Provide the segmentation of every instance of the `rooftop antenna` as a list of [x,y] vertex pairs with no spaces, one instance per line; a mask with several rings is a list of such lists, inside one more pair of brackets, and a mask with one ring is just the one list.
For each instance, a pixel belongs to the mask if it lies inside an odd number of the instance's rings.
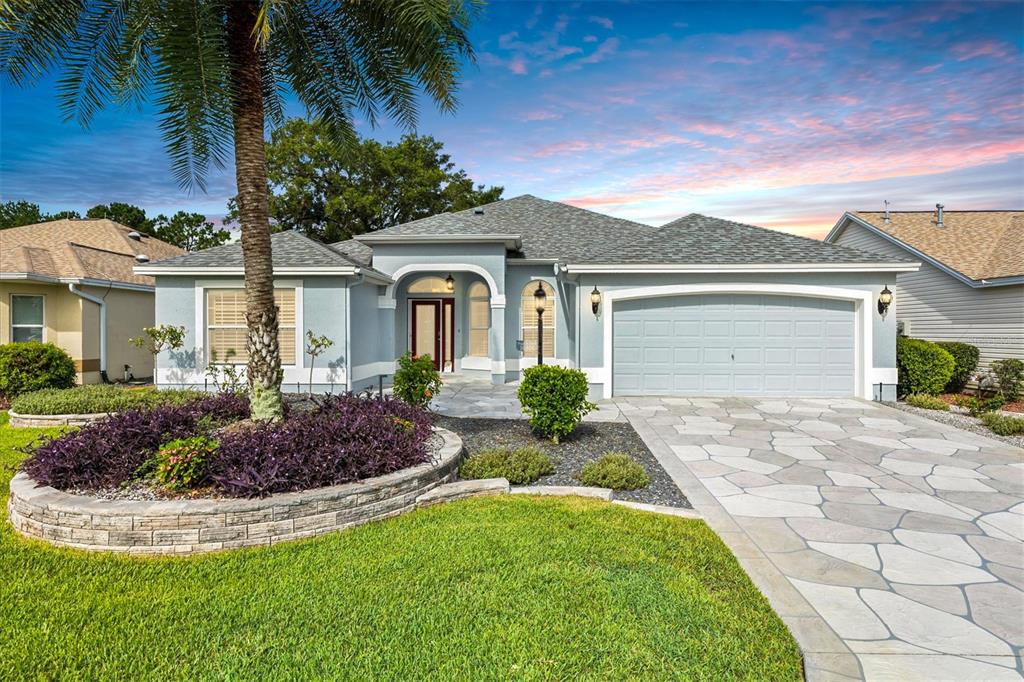
[[942,228],[944,227],[943,215],[944,205],[936,203],[936,207],[937,215],[936,223],[937,227]]
[[884,224],[890,224],[889,206],[890,202],[888,200],[884,200]]

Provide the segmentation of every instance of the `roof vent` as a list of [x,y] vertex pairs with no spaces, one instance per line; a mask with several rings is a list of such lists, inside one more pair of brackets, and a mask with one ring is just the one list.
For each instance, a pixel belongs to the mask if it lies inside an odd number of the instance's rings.
[[145,254],[137,254],[135,257],[135,261],[139,263],[148,263],[151,259]]
[[478,207],[474,209],[474,214],[477,215],[482,215],[485,213],[484,208],[480,207]]
[[936,203],[936,224],[938,228],[944,228],[944,222],[943,217],[944,205]]
[[141,233],[137,231],[131,231],[126,235],[131,239],[137,241],[141,241],[142,237]]
[[884,224],[890,224],[889,204],[890,202],[888,200],[884,200]]

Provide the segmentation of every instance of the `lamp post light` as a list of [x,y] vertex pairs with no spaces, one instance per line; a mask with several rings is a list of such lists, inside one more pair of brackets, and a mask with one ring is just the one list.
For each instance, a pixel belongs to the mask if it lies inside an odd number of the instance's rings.
[[546,301],[547,297],[543,287],[542,282],[538,281],[538,285],[534,293],[535,304],[537,313],[537,326],[538,330],[537,347],[537,365],[543,365],[543,340],[544,312],[546,308]]

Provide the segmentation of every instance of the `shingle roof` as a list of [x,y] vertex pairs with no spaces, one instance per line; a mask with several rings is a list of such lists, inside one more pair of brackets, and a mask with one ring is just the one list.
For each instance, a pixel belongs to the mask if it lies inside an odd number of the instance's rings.
[[973,280],[992,279],[1024,275],[1024,211],[944,211],[942,228],[937,227],[935,211],[905,212],[890,212],[890,222],[886,225],[883,212],[853,212],[854,216]]
[[[360,263],[345,254],[294,231],[284,231],[271,234],[272,263],[274,268],[331,267],[347,267],[366,268],[365,264]],[[243,267],[242,247],[240,243],[232,243],[150,264],[162,268],[206,268]]]
[[592,262],[615,264],[783,264],[835,264],[884,263],[907,259],[898,259],[754,226],[697,214],[690,214],[667,224],[649,234],[621,242],[596,255]]
[[565,204],[541,199],[531,195],[523,195],[462,211],[440,214],[373,232],[372,236],[385,235],[404,235],[409,236],[515,234],[521,236],[522,250],[517,256],[528,259],[556,259],[568,262],[583,262],[607,248],[652,232],[655,228],[627,220],[616,218]]
[[153,260],[175,256],[185,253],[183,249],[156,238],[143,234],[139,240],[128,238],[133,229],[106,219],[75,220],[63,219],[0,230],[0,273],[23,273],[52,278],[96,279],[134,284],[153,285],[153,277],[137,275],[133,272],[136,255],[144,254]]
[[373,252],[371,247],[354,239],[344,240],[330,245],[331,248],[350,258],[352,260],[364,266],[372,266],[372,260]]

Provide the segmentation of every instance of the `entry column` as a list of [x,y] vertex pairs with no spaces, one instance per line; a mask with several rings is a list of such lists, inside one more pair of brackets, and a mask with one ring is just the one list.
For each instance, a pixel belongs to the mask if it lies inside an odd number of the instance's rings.
[[506,380],[505,357],[505,305],[504,296],[499,300],[495,300],[499,297],[492,297],[490,307],[490,318],[489,345],[491,364],[491,378],[493,384],[503,384]]

